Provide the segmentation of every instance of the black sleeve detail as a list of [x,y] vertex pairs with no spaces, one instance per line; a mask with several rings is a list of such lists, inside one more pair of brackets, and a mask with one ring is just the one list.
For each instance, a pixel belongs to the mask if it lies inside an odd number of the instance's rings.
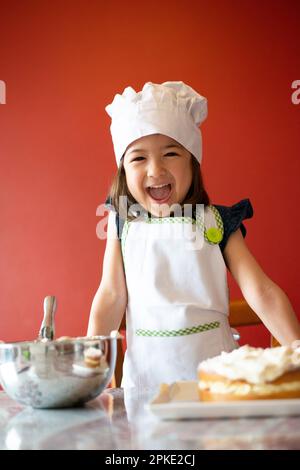
[[251,203],[249,199],[244,199],[237,203],[232,206],[214,205],[220,213],[223,222],[224,228],[224,232],[223,239],[220,244],[220,248],[223,253],[227,242],[231,234],[240,228],[243,236],[245,238],[247,232],[246,228],[242,222],[245,219],[252,218],[253,214],[253,208]]
[[105,206],[107,209],[115,211],[115,209],[112,203],[112,198],[109,196],[107,196],[107,197],[104,204],[105,204]]
[[116,213],[116,220],[117,232],[119,240],[121,240],[122,232],[125,220],[120,217],[118,213]]

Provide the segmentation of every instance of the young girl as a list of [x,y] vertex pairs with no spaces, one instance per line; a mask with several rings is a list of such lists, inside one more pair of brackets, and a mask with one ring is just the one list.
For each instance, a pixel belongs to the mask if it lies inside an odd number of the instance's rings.
[[92,305],[87,335],[109,334],[111,330],[119,328],[123,315],[126,309],[127,349],[124,362],[122,386],[126,388],[153,389],[163,382],[195,379],[197,367],[200,361],[237,347],[228,322],[229,300],[226,269],[230,270],[248,303],[280,343],[289,344],[300,338],[300,327],[287,296],[261,269],[244,242],[246,231],[242,221],[253,216],[253,211],[249,199],[245,199],[230,207],[211,205],[203,184],[200,168],[202,157],[201,135],[199,126],[207,116],[207,100],[181,81],[156,84],[148,82],[138,94],[128,86],[121,95],[117,94],[106,110],[112,119],[111,130],[118,171],[111,188],[107,204],[110,209],[102,279]]

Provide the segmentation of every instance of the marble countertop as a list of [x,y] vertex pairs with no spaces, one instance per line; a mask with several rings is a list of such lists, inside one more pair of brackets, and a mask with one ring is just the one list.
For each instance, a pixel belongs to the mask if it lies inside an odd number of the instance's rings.
[[98,397],[81,408],[44,410],[25,407],[12,400],[1,390],[0,395],[0,450],[37,449],[95,449],[118,450],[149,449],[182,450],[217,449],[300,449],[300,417],[279,417],[257,418],[180,420],[174,421],[161,421],[149,411],[144,409],[144,405],[151,397],[144,395],[139,397],[132,393],[126,393],[121,389],[108,389]]

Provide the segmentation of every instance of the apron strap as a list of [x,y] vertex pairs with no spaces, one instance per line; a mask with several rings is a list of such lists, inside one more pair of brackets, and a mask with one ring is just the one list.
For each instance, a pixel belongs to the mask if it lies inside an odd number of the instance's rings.
[[224,234],[224,228],[222,219],[219,212],[215,206],[211,205],[207,206],[210,211],[215,224],[209,227],[205,224],[205,212],[203,218],[203,206],[201,206],[201,210],[197,204],[196,209],[196,223],[200,228],[203,235],[204,235],[205,241],[211,244],[218,244],[222,241]]

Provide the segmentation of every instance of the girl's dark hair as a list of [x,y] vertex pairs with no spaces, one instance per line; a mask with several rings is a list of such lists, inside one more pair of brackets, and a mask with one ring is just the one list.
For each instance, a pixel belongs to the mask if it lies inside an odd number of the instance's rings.
[[[135,218],[131,213],[127,213],[126,206],[122,207],[122,197],[120,200],[120,196],[126,196],[128,207],[129,207],[133,204],[138,204],[131,194],[127,186],[124,165],[124,155],[121,160],[120,165],[116,174],[113,179],[109,192],[109,198],[116,211],[120,214],[125,214],[129,220],[133,220]],[[180,205],[188,204],[194,206],[197,204],[203,204],[206,206],[210,204],[210,199],[204,187],[203,179],[201,171],[200,165],[196,158],[192,155],[192,183],[184,200]]]

